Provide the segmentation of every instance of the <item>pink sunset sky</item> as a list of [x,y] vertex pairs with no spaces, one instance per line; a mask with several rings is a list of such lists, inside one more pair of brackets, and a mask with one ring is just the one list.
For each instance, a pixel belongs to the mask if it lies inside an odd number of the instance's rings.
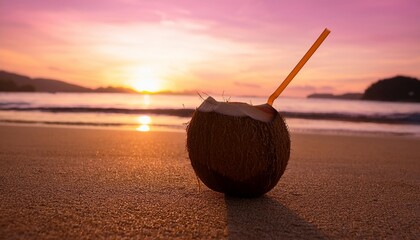
[[327,39],[283,93],[287,96],[303,96],[315,92],[330,92],[334,93],[361,92],[374,81],[400,74],[416,77],[420,77],[420,23],[418,16],[420,9],[420,0],[387,0],[375,1],[365,0],[343,1],[332,0],[260,1],[243,0],[205,1],[172,0],[168,1],[104,0],[76,0],[68,1],[46,0],[14,0],[0,2],[0,69],[36,77],[53,78],[89,87],[96,87],[109,85],[134,87],[138,89],[182,91],[196,90],[227,95],[257,95],[268,96],[283,80],[326,26],[332,31]]

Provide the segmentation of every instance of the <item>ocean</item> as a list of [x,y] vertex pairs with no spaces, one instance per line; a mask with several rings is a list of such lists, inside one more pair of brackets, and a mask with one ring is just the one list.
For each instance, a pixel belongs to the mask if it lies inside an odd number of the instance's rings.
[[[202,95],[152,95],[108,93],[0,93],[0,124],[19,124],[45,126],[53,125],[67,127],[94,128],[123,129],[141,131],[173,131],[184,132],[193,110],[208,96]],[[285,117],[290,130],[294,132],[309,132],[342,134],[379,134],[420,136],[420,103],[397,103],[355,100],[315,99],[279,97],[273,106]],[[259,97],[213,96],[217,100],[244,102],[256,105],[265,103],[267,99]]]

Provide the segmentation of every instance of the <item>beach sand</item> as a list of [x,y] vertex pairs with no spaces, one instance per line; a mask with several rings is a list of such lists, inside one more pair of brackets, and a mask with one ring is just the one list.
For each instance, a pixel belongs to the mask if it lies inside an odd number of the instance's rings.
[[263,197],[255,199],[235,199],[210,190],[201,184],[200,188],[187,156],[185,145],[186,135],[182,133],[146,132],[60,128],[46,127],[0,126],[0,239],[26,238],[87,239],[115,238],[140,239],[174,238],[221,239],[320,239],[367,238],[420,239],[420,138],[389,136],[349,136],[302,134],[292,134],[292,153],[288,168],[277,186]]

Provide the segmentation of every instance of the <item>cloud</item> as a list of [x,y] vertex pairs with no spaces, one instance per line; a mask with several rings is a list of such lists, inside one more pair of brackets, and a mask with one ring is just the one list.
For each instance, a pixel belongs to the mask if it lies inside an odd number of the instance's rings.
[[261,86],[257,84],[250,83],[246,83],[242,82],[234,81],[233,84],[240,87],[253,88],[261,88]]

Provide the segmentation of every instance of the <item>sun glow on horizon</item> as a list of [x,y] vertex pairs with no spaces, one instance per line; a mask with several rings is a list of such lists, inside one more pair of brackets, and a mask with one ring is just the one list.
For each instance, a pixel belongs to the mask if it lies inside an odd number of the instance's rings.
[[128,85],[138,92],[157,92],[162,90],[162,86],[163,82],[162,80],[154,69],[147,67],[143,67],[135,70],[130,74],[130,78],[128,81]]

